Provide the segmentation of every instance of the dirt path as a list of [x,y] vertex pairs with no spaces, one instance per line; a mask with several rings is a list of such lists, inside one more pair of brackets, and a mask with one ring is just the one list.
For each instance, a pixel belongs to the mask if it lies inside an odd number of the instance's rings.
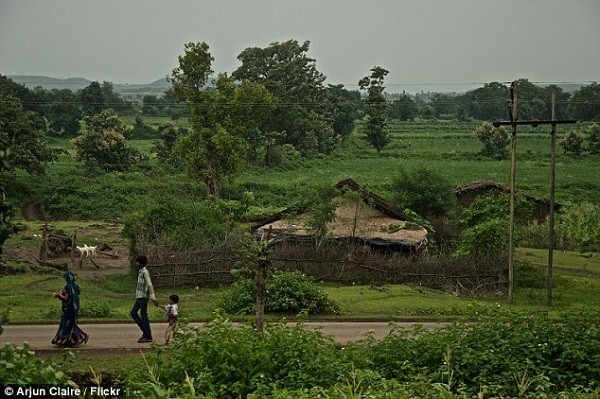
[[[136,350],[149,348],[150,344],[140,344],[136,342],[141,334],[137,326],[133,322],[125,324],[81,324],[80,327],[90,335],[89,343],[75,350],[79,351]],[[304,325],[309,329],[321,328],[324,334],[332,336],[340,343],[359,340],[365,337],[366,333],[371,333],[377,340],[385,337],[391,329],[389,322],[305,322]],[[52,346],[50,342],[57,329],[57,325],[8,325],[0,338],[0,345],[10,342],[20,346],[26,341],[30,346],[33,350],[44,352],[62,350]],[[154,335],[155,343],[162,344],[167,323],[152,323],[152,330]],[[399,322],[395,325],[404,328],[411,328],[416,324],[420,324],[429,329],[441,328],[444,324],[433,322],[414,323],[410,322]],[[193,327],[202,327],[205,323],[189,323]]]

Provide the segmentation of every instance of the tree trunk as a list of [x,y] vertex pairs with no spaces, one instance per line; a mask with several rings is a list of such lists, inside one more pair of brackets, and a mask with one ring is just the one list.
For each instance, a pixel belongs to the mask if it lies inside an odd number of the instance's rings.
[[261,335],[264,331],[265,308],[266,298],[266,285],[267,273],[269,262],[268,260],[263,260],[259,262],[255,281],[256,303],[255,328]]

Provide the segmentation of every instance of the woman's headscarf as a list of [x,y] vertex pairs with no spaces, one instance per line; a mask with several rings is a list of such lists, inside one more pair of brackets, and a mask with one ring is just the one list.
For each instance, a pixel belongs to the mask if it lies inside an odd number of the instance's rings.
[[74,275],[70,270],[67,270],[64,276],[67,284],[66,286],[66,290],[69,295],[69,299],[73,304],[76,311],[78,310],[79,306],[79,288]]

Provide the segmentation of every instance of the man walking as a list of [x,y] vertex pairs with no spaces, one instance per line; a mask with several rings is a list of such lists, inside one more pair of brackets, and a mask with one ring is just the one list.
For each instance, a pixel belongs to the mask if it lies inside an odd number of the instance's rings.
[[150,275],[146,267],[148,261],[147,257],[143,255],[139,255],[136,259],[135,264],[139,271],[136,290],[136,299],[132,309],[131,310],[131,316],[142,331],[142,337],[136,342],[141,343],[148,343],[153,341],[148,314],[148,302],[150,298],[156,306],[158,302],[155,297],[154,291]]

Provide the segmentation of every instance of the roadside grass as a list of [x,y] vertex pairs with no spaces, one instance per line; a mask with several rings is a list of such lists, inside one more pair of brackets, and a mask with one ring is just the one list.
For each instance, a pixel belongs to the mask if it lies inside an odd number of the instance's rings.
[[105,383],[107,378],[111,384],[115,376],[127,375],[127,373],[134,369],[144,370],[147,366],[143,354],[139,351],[105,350],[100,353],[92,353],[84,351],[42,352],[37,353],[38,356],[46,360],[56,362],[61,365],[61,370],[70,375],[81,375],[90,382],[95,376]]
[[[595,274],[600,268],[600,257],[595,254],[588,259],[575,252],[563,252],[554,261],[555,268],[552,305],[546,305],[547,292],[545,288],[523,288],[516,282],[514,305],[509,305],[506,296],[498,296],[492,293],[473,297],[463,297],[414,285],[385,285],[378,287],[356,285],[322,284],[323,289],[340,306],[340,313],[329,318],[334,319],[355,318],[388,320],[409,318],[467,317],[491,310],[503,312],[528,312],[546,310],[555,315],[565,312],[589,309],[596,316],[600,307],[600,275]],[[56,323],[60,315],[60,303],[51,297],[51,293],[62,288],[64,284],[62,272],[52,269],[42,272],[32,272],[0,277],[0,308],[9,309],[9,321],[15,323]],[[135,271],[124,274],[102,278],[80,276],[78,280],[82,288],[81,303],[81,322],[108,321],[129,321],[136,278]],[[217,311],[216,306],[224,288],[171,287],[157,289],[156,294],[162,306],[170,294],[179,294],[183,320],[191,321],[211,320]],[[540,261],[543,257],[543,250],[520,248],[517,253],[518,259],[525,260],[541,268]],[[149,313],[152,321],[164,321],[164,313],[162,309],[150,306]],[[584,270],[589,270],[588,275],[581,275]]]

